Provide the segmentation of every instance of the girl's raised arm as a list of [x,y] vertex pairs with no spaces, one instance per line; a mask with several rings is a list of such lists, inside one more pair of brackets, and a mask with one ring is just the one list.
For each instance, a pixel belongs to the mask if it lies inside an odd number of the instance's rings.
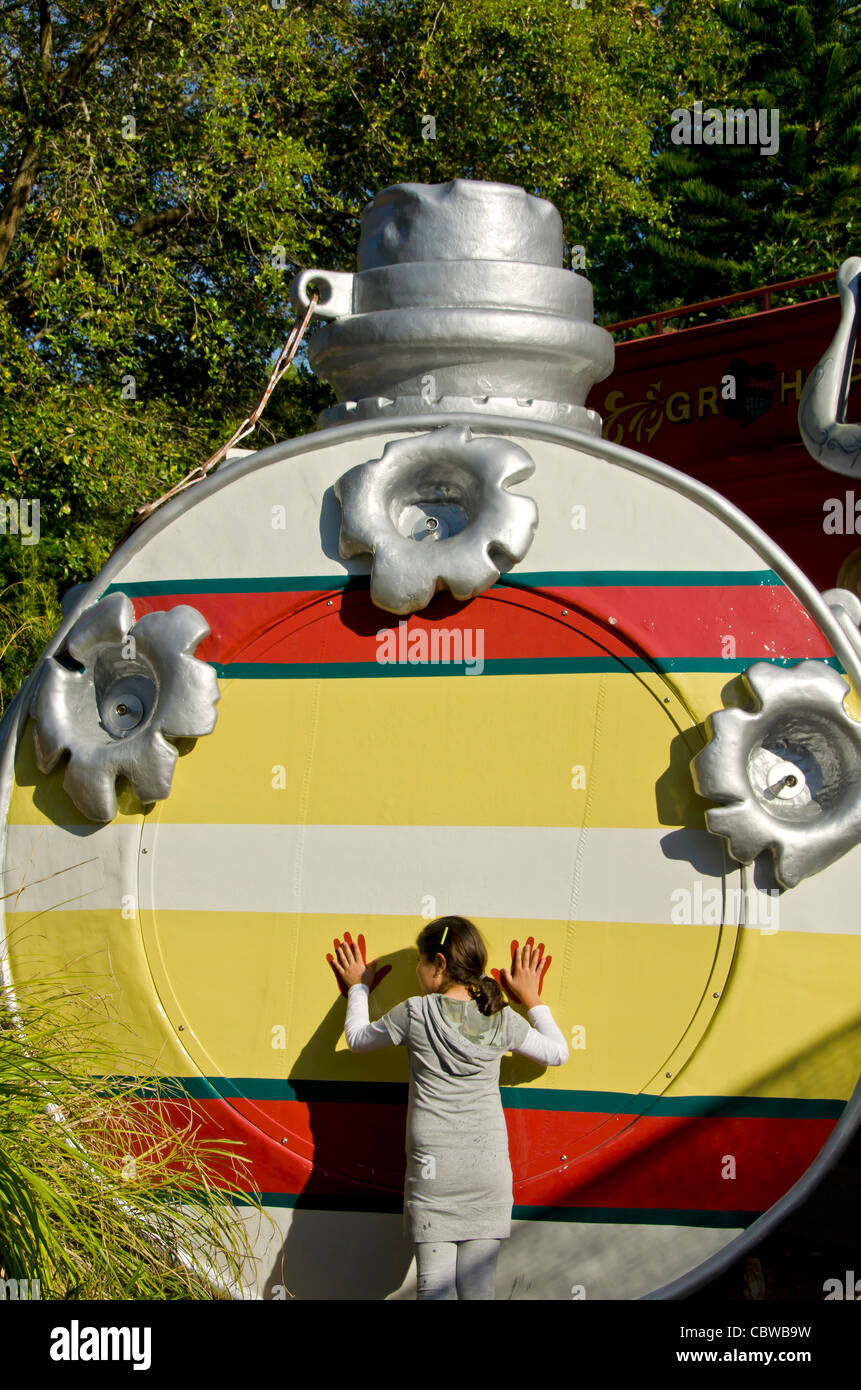
[[558,1066],[568,1061],[569,1050],[564,1036],[554,1020],[549,1006],[540,1004],[528,1009],[528,1016],[531,1026],[520,1042],[512,1046],[512,1051],[545,1065]]
[[522,948],[517,941],[511,942],[512,966],[510,971],[493,972],[511,996],[526,1006],[531,1026],[525,1034],[521,1032],[523,1020],[519,1021],[517,1039],[510,1049],[544,1065],[558,1066],[567,1062],[569,1055],[566,1040],[554,1020],[549,1007],[540,1003],[540,990],[552,958],[544,955],[544,943],[534,944],[534,938],[530,936]]
[[344,1031],[347,1043],[351,1051],[364,1052],[394,1045],[394,1041],[385,1023],[381,1019],[373,1023],[369,1022],[369,987],[359,982],[349,987],[347,1014]]
[[335,954],[326,956],[338,980],[340,992],[348,997],[347,1018],[345,1024],[345,1035],[350,1051],[368,1051],[395,1044],[396,1039],[382,1020],[372,1024],[369,1022],[368,995],[392,968],[388,964],[377,970],[377,961],[367,962],[364,936],[360,934],[357,943],[353,943],[349,933],[345,933],[343,945],[336,937],[334,942]]

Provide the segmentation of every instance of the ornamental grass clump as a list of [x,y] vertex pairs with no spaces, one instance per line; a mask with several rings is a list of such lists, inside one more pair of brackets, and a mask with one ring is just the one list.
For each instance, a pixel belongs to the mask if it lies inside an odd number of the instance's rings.
[[197,1135],[201,1119],[177,1081],[169,1085],[131,1056],[110,1054],[99,1037],[97,1014],[102,1001],[83,985],[70,988],[70,976],[62,979],[0,988],[0,1277],[5,1295],[56,1299],[207,1300],[240,1296],[243,1261],[250,1258],[243,1225],[237,1218],[234,1200],[249,1201],[244,1159],[227,1139],[216,1144]]

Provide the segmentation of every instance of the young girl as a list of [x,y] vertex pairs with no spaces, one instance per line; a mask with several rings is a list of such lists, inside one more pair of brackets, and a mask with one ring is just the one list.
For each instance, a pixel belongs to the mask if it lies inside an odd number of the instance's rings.
[[511,1050],[545,1065],[558,1066],[568,1060],[568,1047],[547,1006],[540,1003],[539,986],[551,958],[542,959],[543,945],[516,948],[511,972],[501,971],[506,990],[527,1007],[530,1024],[508,1006],[499,983],[485,972],[487,952],[480,934],[470,920],[448,915],[429,924],[419,933],[417,975],[424,995],[409,997],[376,1022],[369,1023],[368,994],[381,977],[375,961],[366,965],[355,943],[335,941],[336,959],[328,958],[349,993],[345,1033],[351,1051],[366,1051],[394,1044],[408,1047],[410,1072],[406,1143],[407,1168],[404,1195],[404,1227],[416,1250],[418,1300],[493,1299],[500,1241],[510,1236],[513,1187],[506,1125],[499,1090],[500,1061]]

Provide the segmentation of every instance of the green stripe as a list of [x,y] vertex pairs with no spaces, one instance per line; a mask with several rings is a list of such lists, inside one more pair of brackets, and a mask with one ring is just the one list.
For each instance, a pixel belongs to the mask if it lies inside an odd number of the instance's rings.
[[[730,1096],[663,1097],[654,1095],[591,1091],[556,1091],[547,1088],[499,1087],[504,1109],[545,1111],[561,1113],[596,1113],[674,1117],[819,1119],[838,1119],[848,1103],[844,1100]],[[356,1103],[406,1106],[408,1098],[407,1083],[341,1082],[239,1078],[170,1077],[159,1083],[158,1089],[144,1086],[137,1089],[143,1098],[182,1093],[198,1099],[241,1099],[267,1101],[298,1101],[306,1104],[325,1103]],[[122,1078],[128,1085],[134,1078]]]
[[[783,582],[775,572],[769,569],[760,571],[566,571],[522,572],[501,575],[495,587],[745,587],[780,586]],[[338,575],[249,578],[202,578],[190,580],[128,581],[109,585],[102,592],[102,597],[116,591],[130,595],[169,595],[187,593],[264,593],[307,591],[329,592],[346,588],[350,584],[356,588],[369,588],[369,575]]]
[[[662,1225],[717,1228],[722,1229],[746,1227],[763,1214],[759,1211],[719,1211],[675,1209],[575,1207],[513,1205],[512,1220],[570,1222],[598,1224]],[[260,1194],[263,1207],[346,1212],[359,1210],[381,1214],[402,1213],[403,1205],[401,1195],[364,1187],[353,1196],[308,1195],[270,1192]],[[236,1206],[257,1205],[256,1200],[250,1197],[246,1200],[234,1195],[232,1200]]]
[[344,589],[351,581],[355,587],[369,588],[369,577],[350,575],[314,576],[255,578],[238,578],[124,582],[110,585],[105,588],[103,596],[114,592],[123,592],[129,595],[170,595],[188,593],[262,593],[318,591],[326,592]]
[[[731,659],[718,658],[655,657],[650,660],[636,657],[607,657],[570,658],[564,657],[492,659],[484,660],[483,669],[475,674],[495,676],[604,673],[618,673],[620,668],[630,672],[712,672],[739,673],[747,670],[754,661],[766,661],[777,666],[789,666],[803,659],[799,657],[751,657]],[[464,662],[412,662],[349,662],[257,663],[253,662],[209,663],[220,679],[354,679],[388,677],[449,677],[470,674],[470,666]],[[815,658],[841,672],[843,668],[836,657]]]
[[500,576],[499,585],[538,587],[542,586],[647,587],[713,587],[742,586],[747,587],[782,586],[783,582],[774,571],[769,569],[760,571],[592,571],[572,572],[556,571],[508,574]]
[[512,1220],[543,1220],[597,1224],[665,1225],[693,1227],[728,1228],[746,1227],[763,1214],[759,1211],[711,1211],[707,1210],[579,1207],[543,1207],[514,1205],[512,1212]]

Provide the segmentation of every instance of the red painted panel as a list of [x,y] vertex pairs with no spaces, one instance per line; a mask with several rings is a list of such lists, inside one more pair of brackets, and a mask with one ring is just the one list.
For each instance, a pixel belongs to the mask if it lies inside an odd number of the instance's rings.
[[[677,1211],[764,1211],[780,1199],[810,1165],[836,1123],[835,1119],[615,1116],[609,1113],[506,1110],[516,1205]],[[175,1105],[177,1123],[187,1124],[189,1109],[194,1112],[201,1137],[213,1140],[240,1139],[250,1164],[243,1185],[263,1192],[354,1197],[360,1210],[369,1192],[402,1193],[406,1107],[372,1103],[207,1100]],[[524,1183],[517,1173],[544,1160],[547,1171]],[[273,1135],[282,1129],[290,1144],[266,1137],[257,1126],[262,1121]],[[223,1179],[230,1177],[230,1165],[218,1165]],[[729,1159],[734,1162],[735,1177],[726,1176]],[[589,1151],[573,1162],[578,1146]]]
[[[726,635],[735,637],[737,658],[751,661],[783,653],[798,658],[831,656],[831,647],[796,598],[782,585],[730,586],[543,587],[535,591],[496,590],[464,606],[441,594],[423,613],[410,616],[401,639],[399,620],[374,607],[367,591],[333,592],[331,609],[325,596],[316,593],[155,595],[133,597],[136,616],[188,602],[204,614],[212,631],[196,650],[198,658],[226,664],[232,661],[279,663],[375,662],[380,649],[377,632],[392,631],[406,653],[411,633],[439,629],[483,629],[484,660],[631,655],[631,644],[648,656],[720,660]],[[337,623],[321,623],[336,610]],[[563,606],[570,610],[567,619],[560,616]],[[551,621],[536,622],[538,614]]]

